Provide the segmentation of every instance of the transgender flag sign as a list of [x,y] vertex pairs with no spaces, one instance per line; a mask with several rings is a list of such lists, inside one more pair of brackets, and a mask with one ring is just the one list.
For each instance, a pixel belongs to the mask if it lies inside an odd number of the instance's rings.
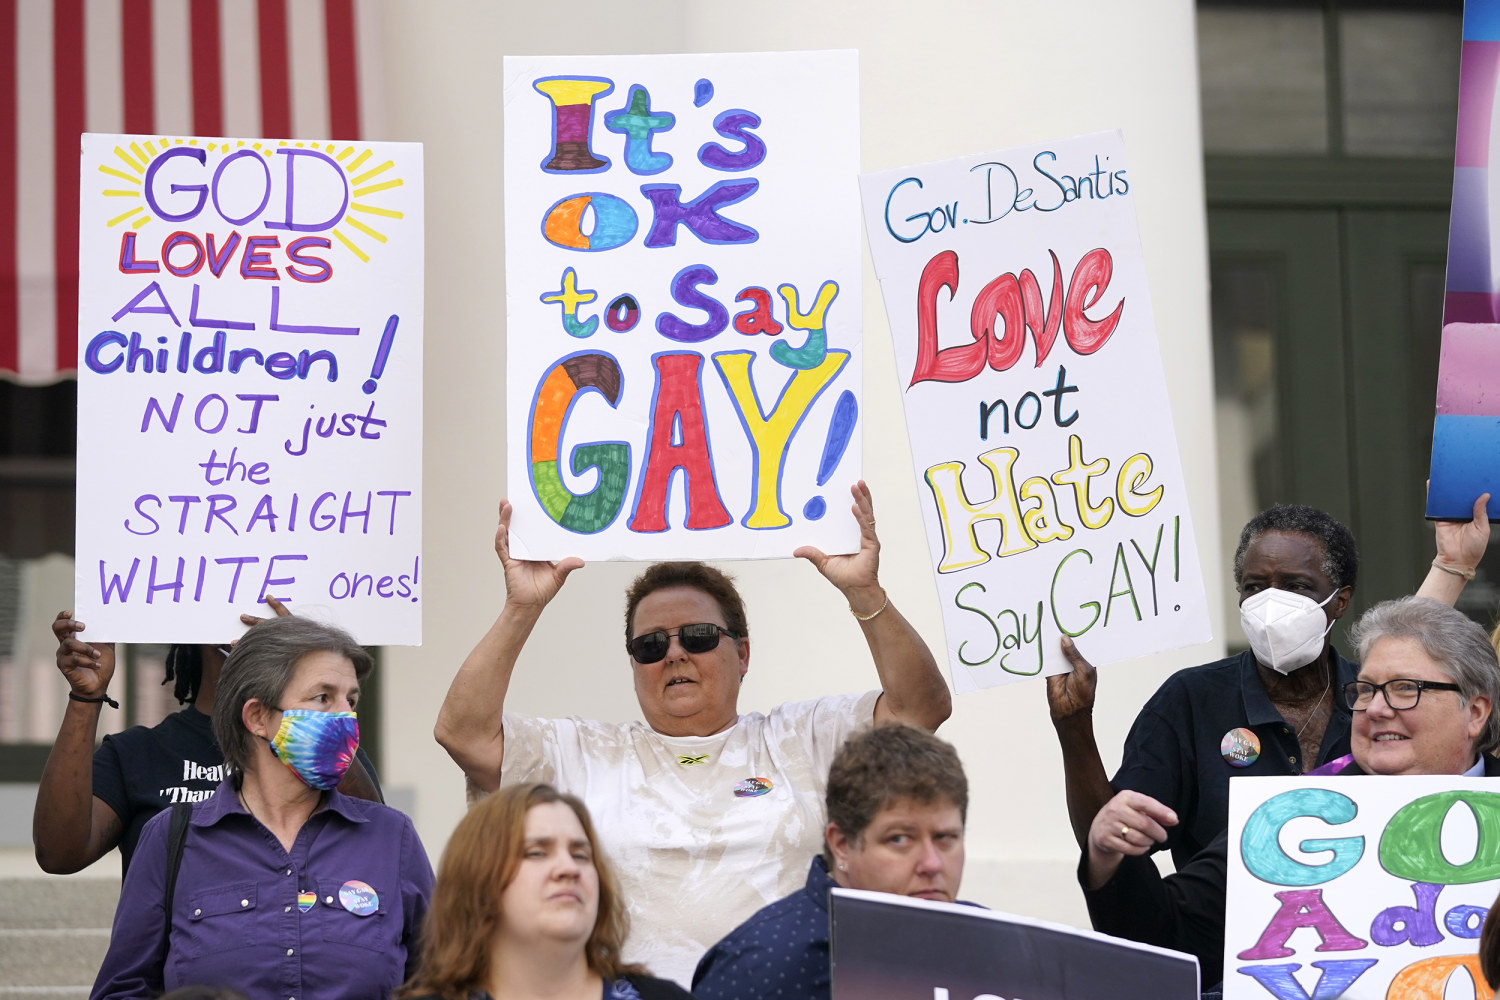
[[1496,99],[1500,80],[1500,0],[1468,0],[1464,14],[1456,152],[1442,337],[1427,514],[1429,518],[1469,520],[1475,496],[1490,491],[1489,515],[1500,515],[1500,359],[1500,127],[1495,126],[1500,104]]

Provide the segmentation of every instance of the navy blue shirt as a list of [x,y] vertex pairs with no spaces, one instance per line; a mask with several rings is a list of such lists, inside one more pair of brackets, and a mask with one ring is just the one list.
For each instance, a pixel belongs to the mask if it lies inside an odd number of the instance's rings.
[[[1252,652],[1180,671],[1171,676],[1141,710],[1126,739],[1121,766],[1112,783],[1116,791],[1130,789],[1152,796],[1176,811],[1180,824],[1169,829],[1166,844],[1180,869],[1226,829],[1230,778],[1241,775],[1301,775],[1349,751],[1351,715],[1341,695],[1343,685],[1356,679],[1359,667],[1334,651],[1336,674],[1327,692],[1332,708],[1316,762],[1303,760],[1297,736],[1272,703],[1259,676]],[[1221,754],[1221,743],[1230,730],[1250,728],[1260,743],[1258,758],[1244,766],[1234,766]]]
[[699,1000],[759,1000],[773,998],[796,998],[800,1000],[830,1000],[830,985],[828,892],[837,885],[829,874],[822,856],[813,858],[804,888],[762,908],[713,946],[699,962],[693,978],[692,993]]

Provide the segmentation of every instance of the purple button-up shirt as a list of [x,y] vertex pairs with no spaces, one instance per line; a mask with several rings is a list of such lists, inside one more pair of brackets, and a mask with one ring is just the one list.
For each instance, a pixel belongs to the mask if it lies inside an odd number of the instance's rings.
[[[148,998],[187,984],[229,985],[255,1000],[384,1000],[413,971],[418,957],[417,936],[433,885],[433,870],[409,818],[394,809],[329,791],[325,806],[308,818],[288,853],[273,834],[242,807],[231,781],[224,781],[212,798],[194,805],[173,900],[169,934],[164,919],[167,843],[171,811],[166,809],[146,824],[122,889],[108,950],[90,998]],[[373,903],[360,885],[339,891],[350,882],[363,883],[375,893]]]

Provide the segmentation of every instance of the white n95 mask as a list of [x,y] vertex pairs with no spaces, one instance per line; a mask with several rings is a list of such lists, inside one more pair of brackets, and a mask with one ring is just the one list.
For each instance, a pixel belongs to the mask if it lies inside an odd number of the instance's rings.
[[1273,588],[1267,588],[1246,599],[1240,606],[1242,626],[1257,661],[1284,675],[1312,662],[1321,652],[1325,638],[1334,623],[1326,621],[1322,609],[1338,592],[1337,588],[1323,602],[1317,602],[1308,597]]

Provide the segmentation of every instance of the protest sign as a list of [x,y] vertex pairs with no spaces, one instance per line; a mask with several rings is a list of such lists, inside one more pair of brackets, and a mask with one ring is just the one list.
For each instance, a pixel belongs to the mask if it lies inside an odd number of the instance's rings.
[[1193,956],[1029,918],[970,906],[925,901],[886,893],[836,889],[830,894],[832,1000],[1063,1000],[1108,996],[1112,1000],[1195,1000],[1199,995],[1198,961]]
[[222,644],[240,632],[239,618],[269,594],[346,627],[366,644],[417,644],[421,636],[422,157],[418,144],[249,140],[90,134],[83,136],[80,235],[76,611],[96,640]]
[[897,370],[944,620],[954,685],[961,692],[1067,669],[1058,638],[1070,634],[1096,663],[1125,659],[1208,639],[1211,632],[1136,227],[1133,186],[1120,135],[1112,132],[865,175],[860,179],[869,238],[894,338]]
[[858,526],[849,514],[849,487],[861,474],[861,317],[856,56],[848,52],[506,58],[507,489],[514,508],[509,545],[518,558],[622,559],[779,557],[806,543],[837,553],[858,548]]
[[1477,496],[1491,492],[1488,511],[1491,519],[1500,518],[1500,398],[1492,390],[1500,381],[1500,233],[1495,228],[1500,198],[1500,164],[1490,164],[1496,91],[1500,81],[1500,0],[1467,0],[1464,9],[1456,150],[1436,408],[1426,516],[1432,518],[1468,521]]
[[1224,973],[1225,1000],[1300,1000],[1341,997],[1398,1000],[1491,995],[1475,955],[1484,918],[1500,887],[1500,796],[1491,780],[1452,776],[1240,777],[1231,782]]

